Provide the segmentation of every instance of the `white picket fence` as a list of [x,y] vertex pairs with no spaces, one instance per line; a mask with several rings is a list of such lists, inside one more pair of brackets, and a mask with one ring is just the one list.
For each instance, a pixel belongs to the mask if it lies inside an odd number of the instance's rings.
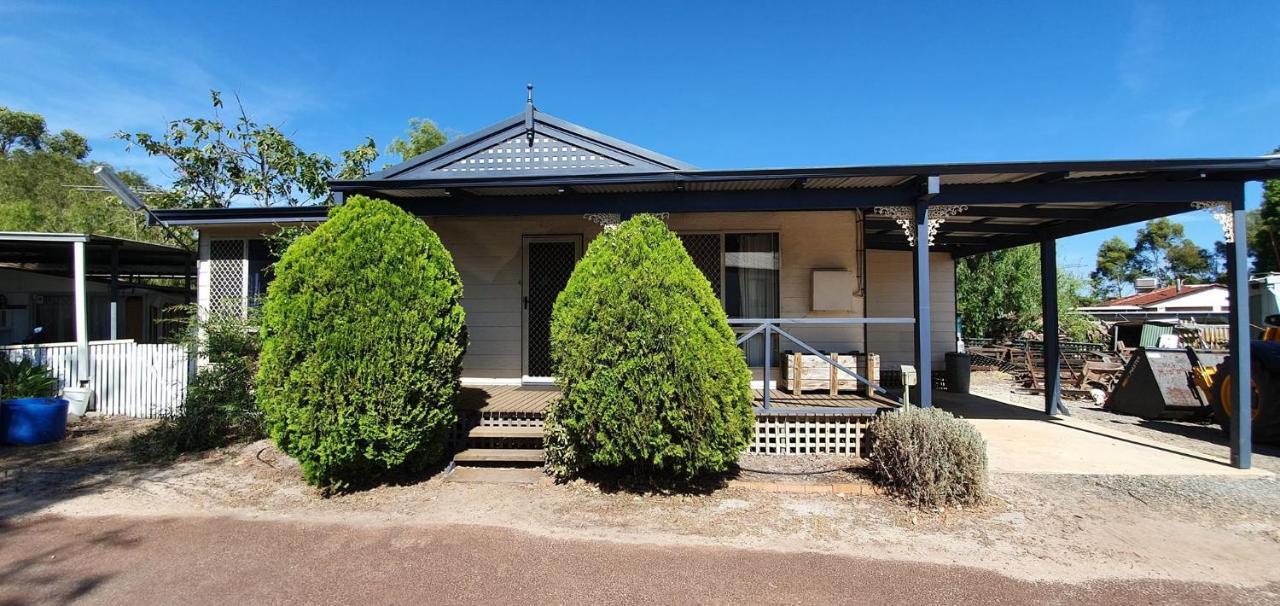
[[[140,344],[130,340],[90,341],[89,362],[89,387],[95,392],[94,409],[104,415],[118,415],[150,418],[172,413],[179,409],[185,396],[188,379],[188,356],[185,348],[175,344]],[[17,345],[0,347],[0,353],[14,360],[29,358],[47,366],[58,379],[59,389],[76,386],[77,347],[75,343],[54,343],[37,345]]]

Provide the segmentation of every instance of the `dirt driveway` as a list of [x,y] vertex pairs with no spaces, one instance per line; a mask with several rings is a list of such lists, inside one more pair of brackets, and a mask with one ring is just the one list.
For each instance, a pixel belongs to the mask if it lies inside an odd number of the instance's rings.
[[[1144,601],[1192,600],[1280,602],[1280,481],[1274,477],[1081,475],[994,473],[989,502],[979,507],[922,512],[877,495],[775,493],[728,486],[705,494],[640,494],[602,491],[592,484],[472,484],[449,482],[438,473],[414,482],[325,499],[301,482],[297,465],[264,441],[225,449],[163,466],[133,466],[123,454],[121,435],[138,429],[137,423],[104,421],[53,449],[0,449],[0,555],[0,587],[44,577],[59,591],[76,591],[39,559],[41,545],[94,554],[83,569],[98,596],[119,596],[130,590],[164,591],[185,569],[247,575],[244,590],[260,590],[270,579],[319,577],[325,566],[351,576],[351,588],[388,578],[390,601],[412,586],[430,592],[446,583],[487,590],[501,601],[504,581],[536,569],[589,597],[597,595],[591,585],[557,577],[560,566],[595,571],[595,561],[610,563],[599,571],[602,586],[629,592],[647,574],[656,595],[723,596],[795,601],[831,598],[830,592],[863,590],[872,579],[916,589],[923,600],[953,601],[926,577],[912,586],[910,570],[926,571],[953,584],[949,592],[969,591],[964,579],[979,579],[1002,593],[985,596],[1037,599],[1046,595],[1093,600],[1096,588],[1143,592]],[[556,587],[535,579],[519,581],[543,601],[557,601]],[[858,470],[828,471],[840,461],[815,463],[812,474],[844,481]],[[458,536],[482,546],[493,540],[513,546],[510,552],[454,544]],[[77,543],[76,533],[90,529],[109,531],[90,546]],[[344,595],[319,578],[305,590]],[[890,601],[901,597],[894,585],[874,595]],[[396,561],[367,560],[384,548]],[[316,537],[315,552],[299,541],[299,535]],[[685,552],[705,557],[716,569],[687,558]],[[349,544],[353,558],[350,567],[339,553]],[[454,555],[455,560],[434,560],[433,550]],[[180,554],[171,541],[187,546],[190,556]],[[579,560],[555,559],[559,549]],[[279,594],[254,594],[268,602]],[[156,570],[150,578],[134,568]],[[1045,594],[1034,583],[1051,583]],[[202,583],[198,574],[181,582]]]
[[920,565],[865,558],[716,547],[674,547],[546,538],[505,529],[471,526],[428,526],[408,529],[298,523],[260,522],[229,519],[41,518],[0,528],[0,603],[348,604],[353,603],[511,604],[524,603],[893,603],[1126,604],[1155,601],[1173,604],[1261,603],[1257,592],[1215,585],[1157,581],[1111,581],[1075,585],[1027,582],[963,566]]

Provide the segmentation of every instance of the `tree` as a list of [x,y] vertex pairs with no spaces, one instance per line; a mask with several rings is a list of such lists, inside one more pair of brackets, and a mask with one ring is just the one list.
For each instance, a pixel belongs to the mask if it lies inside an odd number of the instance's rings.
[[328,197],[327,180],[335,174],[350,175],[368,168],[367,149],[374,146],[372,140],[354,150],[344,153],[342,167],[322,154],[306,152],[276,126],[262,125],[250,118],[237,97],[238,116],[228,124],[221,116],[223,101],[219,91],[211,91],[212,118],[185,118],[172,121],[164,134],[157,136],[146,133],[116,133],[118,138],[143,149],[147,154],[165,158],[173,164],[177,176],[172,185],[178,206],[194,208],[217,208],[245,202],[261,206],[310,204]]
[[46,124],[42,115],[19,111],[0,106],[0,156],[7,156],[11,149],[19,146],[25,148],[29,151],[36,151],[40,149],[42,140],[46,133]]
[[[1260,208],[1250,212],[1247,217],[1248,225],[1247,239],[1251,255],[1254,259],[1254,272],[1273,272],[1280,271],[1280,179],[1273,179],[1264,182],[1262,203]],[[1275,153],[1280,153],[1280,148],[1276,148]]]
[[1206,279],[1210,269],[1209,254],[1187,239],[1182,225],[1167,218],[1160,218],[1149,221],[1139,229],[1135,238],[1134,253],[1131,263],[1131,273],[1136,277],[1155,277],[1163,284],[1169,284],[1178,279],[1196,282]]
[[1094,296],[1103,299],[1110,299],[1120,296],[1126,284],[1131,283],[1134,277],[1130,269],[1134,255],[1133,249],[1129,246],[1118,236],[1113,236],[1101,244],[1097,253],[1095,270],[1090,274]]
[[722,307],[707,279],[694,264],[678,237],[653,215],[638,215],[595,238],[554,304],[551,338],[554,372],[563,394],[547,413],[545,439],[549,469],[561,479],[591,468],[620,471],[639,478],[688,480],[701,474],[724,472],[748,445],[753,426],[751,376]]
[[[0,108],[0,145],[5,149],[0,155],[0,230],[17,231],[90,233],[174,244],[163,231],[147,229],[144,217],[126,208],[109,193],[74,188],[68,186],[95,186],[97,182],[91,171],[91,165],[83,161],[90,151],[86,138],[68,129],[52,135],[47,132],[44,118],[39,113],[21,112]],[[122,179],[131,186],[145,188],[148,184],[145,178],[134,171],[118,171]],[[165,206],[165,200],[153,200],[159,206]]]
[[79,160],[85,159],[91,150],[86,138],[73,131],[64,129],[58,134],[45,136],[44,146],[51,152]]
[[[969,256],[959,260],[956,267],[957,306],[965,337],[982,337],[1001,338],[1015,336],[1026,330],[1040,330],[1042,326],[1042,304],[1038,244]],[[1088,340],[1091,329],[1088,322],[1071,311],[1083,304],[1081,293],[1085,286],[1084,280],[1070,272],[1060,271],[1057,277],[1060,330],[1074,340]]]
[[402,160],[406,160],[447,143],[447,137],[437,126],[433,121],[416,117],[409,120],[410,127],[405,139],[395,138],[388,147],[388,152],[400,155]]
[[1094,297],[1104,300],[1121,296],[1128,285],[1140,277],[1155,277],[1163,284],[1171,284],[1178,280],[1191,283],[1213,282],[1220,278],[1225,258],[1218,242],[1211,251],[1200,247],[1186,237],[1183,225],[1167,218],[1150,220],[1138,230],[1132,248],[1117,236],[1104,241],[1098,249],[1096,267],[1090,275]]
[[465,317],[461,304],[462,282],[448,251],[427,224],[389,202],[356,196],[330,211],[329,220],[292,243],[274,267],[275,274],[262,309],[262,348],[255,392],[270,434],[282,451],[298,459],[308,482],[328,490],[340,490],[404,472],[417,472],[442,457],[449,432],[455,425],[454,399],[460,388],[461,360],[466,348]]

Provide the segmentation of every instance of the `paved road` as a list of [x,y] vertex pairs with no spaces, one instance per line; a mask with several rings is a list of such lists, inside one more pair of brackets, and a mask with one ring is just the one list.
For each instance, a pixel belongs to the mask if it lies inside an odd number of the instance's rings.
[[380,528],[250,521],[216,518],[145,519],[135,518],[45,518],[0,526],[0,605],[37,603],[138,604],[480,603],[493,604],[587,603],[1009,603],[1222,603],[1260,601],[1262,597],[1223,587],[1152,582],[1076,586],[1025,583],[974,569],[816,555],[714,548],[676,548],[540,538],[508,530],[476,527]]

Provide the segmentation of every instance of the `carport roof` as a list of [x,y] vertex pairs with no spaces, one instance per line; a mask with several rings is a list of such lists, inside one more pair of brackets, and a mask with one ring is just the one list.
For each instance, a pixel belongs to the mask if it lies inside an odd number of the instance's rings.
[[193,254],[181,248],[108,236],[70,233],[12,232],[0,232],[0,268],[63,273],[70,273],[72,263],[72,243],[84,241],[86,249],[86,274],[104,276],[111,274],[111,249],[118,249],[119,273],[125,275],[163,276],[180,277],[185,276],[193,264]]

